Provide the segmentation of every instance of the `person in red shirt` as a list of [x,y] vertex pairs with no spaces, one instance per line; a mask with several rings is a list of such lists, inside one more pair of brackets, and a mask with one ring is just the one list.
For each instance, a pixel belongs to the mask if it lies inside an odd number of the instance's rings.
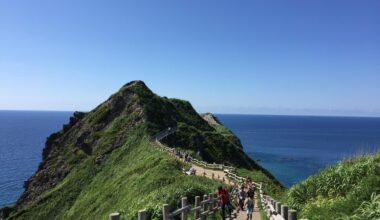
[[231,207],[229,194],[227,189],[222,187],[223,186],[219,186],[218,189],[218,196],[220,197],[221,209],[222,220],[225,220],[225,211],[227,211],[229,215],[230,219],[231,217],[232,210]]

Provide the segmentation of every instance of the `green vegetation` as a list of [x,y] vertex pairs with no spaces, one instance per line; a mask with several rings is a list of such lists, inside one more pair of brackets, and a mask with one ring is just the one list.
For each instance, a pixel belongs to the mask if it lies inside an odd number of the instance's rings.
[[234,135],[232,131],[229,130],[229,129],[222,125],[218,118],[211,113],[205,113],[200,115],[210,124],[208,125],[212,126],[215,130],[215,131],[222,135],[227,139],[234,145],[239,146],[241,147],[241,143],[239,138],[235,135]]
[[300,216],[310,220],[329,219],[380,219],[380,153],[370,156],[362,156],[349,159],[341,162],[336,165],[328,167],[321,172],[311,177],[292,187],[289,191],[287,201],[290,206],[301,211]]
[[197,195],[203,195],[216,189],[219,183],[202,177],[188,176],[183,175],[180,170],[182,164],[163,153],[158,151],[151,146],[144,131],[140,128],[133,132],[127,142],[121,147],[113,151],[105,163],[98,167],[94,165],[93,158],[89,157],[79,165],[58,185],[45,193],[23,210],[13,216],[9,219],[106,219],[109,214],[116,211],[121,212],[124,219],[136,219],[138,209],[148,209],[153,219],[159,219],[161,215],[162,204],[167,203],[175,207],[179,206],[180,197],[187,196],[191,200]]
[[176,99],[170,99],[157,96],[146,87],[144,83],[138,81],[127,84],[107,100],[92,111],[87,113],[77,113],[70,119],[70,123],[64,126],[63,130],[50,136],[43,151],[43,159],[36,173],[25,182],[25,191],[12,209],[9,219],[104,219],[112,212],[121,212],[124,219],[136,219],[138,210],[146,208],[153,219],[160,219],[162,204],[166,203],[171,204],[173,208],[178,207],[181,197],[186,196],[191,200],[197,195],[202,195],[216,189],[219,183],[203,177],[187,176],[183,175],[181,171],[183,164],[155,149],[149,141],[150,137],[157,132],[170,127],[178,127],[177,132],[164,140],[168,145],[174,147],[180,147],[194,154],[200,150],[202,159],[211,162],[230,164],[246,169],[247,174],[251,170],[256,170],[266,182],[275,182],[274,178],[246,155],[245,155],[239,142],[233,140],[231,134],[227,136],[221,127],[217,128],[211,126],[196,113],[189,102]]
[[263,203],[261,202],[261,198],[260,193],[257,193],[258,205],[258,207],[260,211],[261,220],[269,220],[269,217],[267,215],[266,210]]

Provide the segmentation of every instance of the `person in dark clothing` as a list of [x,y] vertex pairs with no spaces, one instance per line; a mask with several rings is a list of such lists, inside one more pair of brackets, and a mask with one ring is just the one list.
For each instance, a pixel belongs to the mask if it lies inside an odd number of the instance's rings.
[[220,186],[218,189],[218,196],[220,197],[221,209],[222,220],[224,220],[226,219],[225,215],[225,211],[227,211],[229,215],[230,219],[232,211],[230,201],[229,194],[227,189]]
[[247,197],[252,197],[253,199],[254,195],[254,189],[253,188],[249,188],[247,193]]
[[240,210],[243,210],[244,208],[244,202],[246,198],[246,193],[243,186],[242,186],[239,191],[238,194],[238,198]]

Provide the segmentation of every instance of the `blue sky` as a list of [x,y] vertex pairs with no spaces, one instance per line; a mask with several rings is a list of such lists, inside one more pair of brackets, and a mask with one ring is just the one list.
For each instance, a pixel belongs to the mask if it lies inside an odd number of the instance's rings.
[[0,4],[0,109],[35,110],[90,110],[128,81],[142,79],[156,94],[189,100],[199,112],[225,113],[335,115],[380,116],[380,1],[325,0],[305,1],[265,1],[197,0],[147,1],[143,0],[125,1],[89,1],[70,0],[60,1],[40,0],[34,1],[2,0]]

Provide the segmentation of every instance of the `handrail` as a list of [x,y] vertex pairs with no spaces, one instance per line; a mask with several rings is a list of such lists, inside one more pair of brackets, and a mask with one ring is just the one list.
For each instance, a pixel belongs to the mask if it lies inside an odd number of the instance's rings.
[[[181,214],[181,219],[187,220],[187,214],[190,212],[194,212],[195,220],[206,220],[208,215],[214,213],[214,211],[220,208],[219,201],[218,203],[219,198],[213,193],[209,193],[209,195],[203,195],[203,201],[200,201],[200,196],[196,196],[194,207],[190,204],[187,203],[187,197],[182,198],[181,204],[181,208],[175,210],[170,213],[170,207],[167,203],[163,205],[163,220],[172,220],[176,216]],[[256,186],[259,191],[261,199],[261,203],[264,204],[264,208],[270,220],[297,220],[297,210],[288,210],[288,205],[283,205],[264,193],[262,183],[251,182]],[[237,170],[234,167],[221,164],[212,164],[193,158],[191,162],[200,166],[216,170],[223,170],[228,178],[232,180],[236,183],[242,183],[247,179],[239,176],[233,171]],[[160,149],[174,156],[175,154],[174,149],[161,144],[160,140],[175,132],[177,127],[173,127],[160,132],[152,137],[151,140],[156,142]],[[147,210],[140,210],[138,213],[138,220],[147,220]],[[120,220],[120,213],[111,213],[109,219],[112,220]],[[237,191],[231,193],[231,199],[237,199]],[[304,220],[308,219],[300,219]]]

